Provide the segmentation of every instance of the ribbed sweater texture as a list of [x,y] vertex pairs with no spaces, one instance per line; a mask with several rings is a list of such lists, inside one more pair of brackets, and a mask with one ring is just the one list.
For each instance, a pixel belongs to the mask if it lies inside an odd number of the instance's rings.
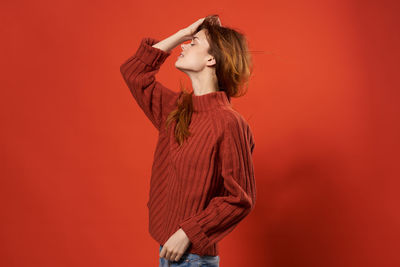
[[214,256],[219,255],[218,242],[233,230],[254,208],[256,199],[256,186],[252,156],[255,145],[254,137],[246,120],[234,109],[225,91],[217,91],[201,95],[192,95],[194,111],[188,129],[192,134],[180,147],[175,138],[174,132],[176,121],[172,122],[169,128],[165,129],[165,122],[169,113],[177,107],[177,100],[182,92],[176,92],[167,88],[155,78],[157,71],[171,53],[151,46],[160,41],[150,37],[144,37],[135,53],[120,66],[121,73],[132,95],[141,109],[158,131],[158,139],[155,150],[151,173],[149,198],[147,203],[149,214],[149,234],[162,246],[181,227],[191,241],[186,253]]

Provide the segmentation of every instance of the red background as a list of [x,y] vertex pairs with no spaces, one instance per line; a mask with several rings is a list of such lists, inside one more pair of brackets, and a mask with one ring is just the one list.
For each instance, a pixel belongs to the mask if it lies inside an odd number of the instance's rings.
[[[242,30],[246,34],[253,54],[255,69],[247,96],[232,101],[252,127],[256,143],[254,158],[257,187],[257,202],[255,210],[229,235],[221,243],[220,266],[326,267],[335,266],[400,266],[398,254],[400,237],[399,188],[399,36],[398,3],[394,1],[205,1],[191,2],[143,1],[1,1],[1,103],[0,266],[158,266],[158,245],[147,232],[147,202],[152,158],[158,134],[134,101],[119,72],[119,65],[135,52],[142,37],[165,38],[208,14],[219,13],[222,24]],[[190,80],[173,66],[181,47],[177,47],[161,68],[157,78],[173,90],[179,90],[179,79],[190,84]]]

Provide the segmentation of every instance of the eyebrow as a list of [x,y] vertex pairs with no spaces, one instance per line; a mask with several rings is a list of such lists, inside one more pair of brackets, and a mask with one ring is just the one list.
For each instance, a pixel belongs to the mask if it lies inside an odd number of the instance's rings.
[[195,38],[200,39],[196,36],[195,36],[191,39],[194,40]]

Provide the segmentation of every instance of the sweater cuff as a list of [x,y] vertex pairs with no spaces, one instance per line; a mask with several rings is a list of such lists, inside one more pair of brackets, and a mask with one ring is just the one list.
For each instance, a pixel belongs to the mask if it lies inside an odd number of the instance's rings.
[[171,51],[168,52],[151,46],[159,42],[159,40],[149,37],[144,37],[141,41],[140,45],[134,56],[136,57],[146,64],[152,67],[153,68],[158,68],[165,60],[171,53]]
[[192,217],[178,224],[186,234],[191,242],[193,248],[200,251],[205,248],[210,244],[210,242],[208,238],[203,231],[201,227],[195,219],[196,218]]

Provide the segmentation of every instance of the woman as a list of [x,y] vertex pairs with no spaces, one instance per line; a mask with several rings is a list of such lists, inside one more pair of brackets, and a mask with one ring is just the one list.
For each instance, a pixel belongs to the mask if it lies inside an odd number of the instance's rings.
[[[244,84],[247,84],[251,72],[251,60],[243,34],[221,25],[217,15],[213,15],[198,20],[191,25],[160,41],[149,37],[143,38],[137,52],[121,65],[120,70],[134,98],[142,110],[159,132],[152,168],[148,206],[149,210],[149,233],[159,244],[160,266],[219,266],[219,251],[218,242],[234,229],[240,221],[246,217],[255,206],[256,192],[252,155],[255,144],[252,132],[246,121],[232,106],[229,98],[239,96]],[[176,68],[187,74],[191,79],[193,92],[189,93],[183,89],[179,92],[172,91],[155,79],[155,75],[174,47],[191,39],[191,43],[182,45],[182,52],[175,63]]]

